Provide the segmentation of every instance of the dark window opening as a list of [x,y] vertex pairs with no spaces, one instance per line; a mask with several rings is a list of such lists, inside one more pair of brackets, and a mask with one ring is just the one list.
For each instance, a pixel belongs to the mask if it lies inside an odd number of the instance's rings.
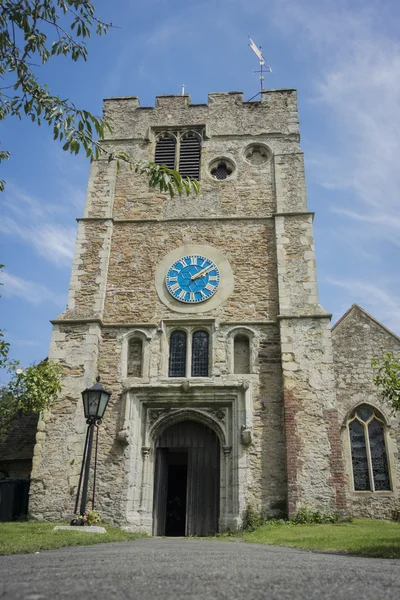
[[197,331],[193,334],[192,341],[192,377],[196,376],[200,377],[203,376],[207,377],[209,368],[209,339],[208,332],[204,331]]
[[201,148],[199,136],[192,132],[182,135],[180,142],[179,172],[184,177],[190,177],[198,180],[200,177],[200,152]]
[[155,153],[155,163],[158,165],[165,165],[171,169],[175,169],[175,158],[176,140],[174,136],[165,134],[166,135],[162,135],[157,139]]
[[221,161],[216,167],[211,170],[211,174],[214,178],[219,180],[223,180],[229,177],[232,173],[232,169],[229,168],[225,162]]
[[176,331],[171,334],[170,341],[169,368],[169,377],[186,377],[186,333],[183,331]]

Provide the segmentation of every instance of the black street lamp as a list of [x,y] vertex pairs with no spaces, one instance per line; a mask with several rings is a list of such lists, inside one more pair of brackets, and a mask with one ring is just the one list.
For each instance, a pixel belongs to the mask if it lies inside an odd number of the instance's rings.
[[[84,412],[87,424],[87,430],[83,456],[76,499],[74,512],[77,513],[81,489],[82,486],[82,492],[80,504],[80,514],[83,515],[86,509],[87,495],[91,460],[94,432],[96,426],[96,445],[93,484],[92,509],[94,509],[97,462],[98,436],[98,428],[102,421],[111,393],[104,389],[100,382],[99,375],[96,379],[96,384],[82,392],[82,397],[84,408]],[[71,524],[77,524],[77,520],[73,519]]]

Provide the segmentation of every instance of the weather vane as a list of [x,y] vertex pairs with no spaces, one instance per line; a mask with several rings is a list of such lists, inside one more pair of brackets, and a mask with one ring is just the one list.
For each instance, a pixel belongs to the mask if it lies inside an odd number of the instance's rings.
[[268,64],[261,51],[262,50],[261,46],[257,47],[253,40],[249,37],[250,42],[249,46],[253,51],[259,59],[260,69],[256,71],[253,71],[253,73],[260,73],[260,85],[261,89],[257,94],[250,99],[251,100],[264,90],[264,72],[272,72],[272,68]]

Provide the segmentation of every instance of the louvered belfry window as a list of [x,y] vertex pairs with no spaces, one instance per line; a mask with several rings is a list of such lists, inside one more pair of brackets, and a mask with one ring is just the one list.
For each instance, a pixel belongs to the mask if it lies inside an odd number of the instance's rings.
[[182,177],[190,177],[199,180],[200,176],[201,140],[201,134],[195,131],[185,131],[183,132],[168,132],[159,134],[157,138],[155,152],[155,163],[159,165],[165,165],[169,168],[178,170]]
[[199,136],[193,132],[182,134],[180,141],[179,171],[179,173],[184,177],[190,177],[198,180],[200,176],[200,148],[201,148]]
[[165,165],[171,169],[175,169],[176,138],[172,135],[168,134],[163,134],[158,137],[156,144],[155,155],[155,163],[158,165]]

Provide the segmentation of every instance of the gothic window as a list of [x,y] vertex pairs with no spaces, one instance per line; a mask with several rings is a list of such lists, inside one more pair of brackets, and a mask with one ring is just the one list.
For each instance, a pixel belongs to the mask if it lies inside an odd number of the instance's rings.
[[194,331],[192,338],[192,364],[191,375],[194,377],[207,377],[209,368],[209,336],[207,331],[201,331]]
[[200,176],[201,136],[197,131],[186,131],[182,132],[167,132],[161,134],[157,137],[154,162],[158,165],[165,165],[169,168],[178,170],[183,177],[190,177],[199,180]]
[[246,374],[250,373],[250,344],[248,336],[241,334],[237,334],[234,339],[234,374]]
[[190,177],[199,180],[200,176],[200,149],[201,149],[199,136],[194,132],[189,132],[182,135],[180,141],[179,169],[179,173],[184,177]]
[[385,426],[381,416],[371,407],[365,404],[356,408],[351,417],[348,424],[349,430],[353,471],[354,491],[387,491],[391,489],[385,440]]
[[174,135],[165,133],[160,135],[157,140],[156,144],[155,155],[155,163],[158,165],[165,165],[171,169],[175,169],[175,159],[176,143],[176,139]]
[[169,368],[169,377],[186,377],[186,355],[187,335],[185,331],[177,330],[172,333],[170,337]]
[[143,377],[143,341],[138,338],[132,338],[129,340],[128,347],[127,376],[138,377]]

